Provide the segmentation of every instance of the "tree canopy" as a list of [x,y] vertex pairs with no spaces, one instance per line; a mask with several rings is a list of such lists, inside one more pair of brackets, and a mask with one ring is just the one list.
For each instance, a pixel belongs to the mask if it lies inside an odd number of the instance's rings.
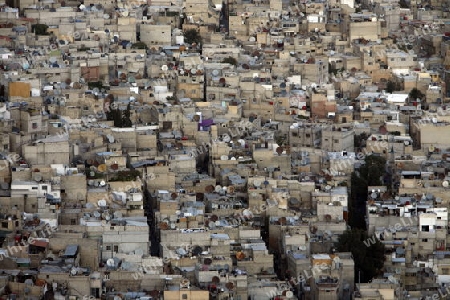
[[109,102],[109,105],[107,111],[106,109],[107,120],[110,121],[114,121],[114,126],[117,127],[121,128],[128,127],[132,127],[131,114],[131,107],[130,102],[127,106],[126,110],[123,111],[119,109],[120,108],[115,105],[114,104],[114,100],[110,97],[108,98]]
[[416,88],[413,88],[408,95],[410,99],[416,101],[414,100],[418,99],[422,100],[425,96],[421,91]]
[[368,186],[378,186],[382,185],[382,178],[385,173],[386,160],[384,157],[375,155],[367,155],[364,160],[364,164],[356,171],[351,174],[351,188],[349,214],[349,224],[352,228],[365,229],[366,225],[365,221],[366,203],[368,196]]
[[235,66],[237,65],[237,60],[234,58],[230,56],[226,58],[221,61],[221,63],[228,63]]
[[356,282],[360,274],[361,282],[367,282],[378,275],[382,274],[385,257],[385,249],[383,244],[374,236],[368,236],[365,230],[357,229],[352,229],[344,232],[339,238],[337,245],[337,250],[340,252],[351,252],[355,263],[355,276]]
[[196,29],[186,29],[188,30],[184,31],[184,35],[185,43],[189,44],[193,44],[194,43],[198,44],[202,42],[202,38],[198,30]]
[[133,44],[132,44],[131,48],[134,49],[146,49],[144,50],[148,49],[148,45],[147,47],[146,43],[139,41],[137,42]]

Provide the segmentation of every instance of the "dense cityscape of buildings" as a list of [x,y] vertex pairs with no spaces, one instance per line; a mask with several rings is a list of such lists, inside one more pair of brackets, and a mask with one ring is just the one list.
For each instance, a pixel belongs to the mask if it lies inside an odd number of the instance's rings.
[[450,1],[401,0],[307,0],[152,0],[77,1],[69,0],[8,0],[0,5],[0,300],[162,299],[167,300],[359,300],[446,299],[450,291],[450,240],[448,247],[450,189]]

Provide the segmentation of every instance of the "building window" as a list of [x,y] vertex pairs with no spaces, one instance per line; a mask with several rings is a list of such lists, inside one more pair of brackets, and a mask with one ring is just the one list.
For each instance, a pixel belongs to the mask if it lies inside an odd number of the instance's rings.
[[106,251],[111,251],[111,246],[109,245],[107,246],[106,247]]
[[8,150],[9,148],[9,146],[8,145],[4,145],[4,150]]
[[186,294],[182,294],[182,299],[188,299],[188,295]]
[[406,58],[401,58],[401,61],[406,61]]
[[32,125],[32,129],[37,129],[38,126],[37,123],[33,122]]
[[37,187],[32,187],[32,190],[37,190],[39,188]]
[[338,139],[334,139],[334,143],[339,143],[339,140]]
[[422,242],[428,242],[428,239],[422,239]]
[[71,220],[71,225],[76,225],[76,219],[71,219],[70,222]]
[[114,247],[114,252],[118,252],[118,245],[114,245],[114,246],[113,249]]

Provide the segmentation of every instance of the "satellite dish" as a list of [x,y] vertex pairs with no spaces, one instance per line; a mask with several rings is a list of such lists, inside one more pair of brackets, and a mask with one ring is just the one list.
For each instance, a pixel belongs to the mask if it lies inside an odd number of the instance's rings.
[[219,185],[218,184],[215,188],[215,192],[220,193],[218,192],[222,191],[222,187]]
[[95,176],[95,172],[93,171],[90,172],[90,177],[94,177]]
[[377,197],[377,195],[374,191],[372,194],[371,192],[371,197],[372,199],[376,199]]
[[242,260],[246,257],[245,253],[244,252],[240,252],[240,251],[236,253],[236,256],[237,260],[241,261]]
[[213,70],[212,73],[213,76],[218,76],[220,72],[217,70]]
[[449,185],[449,181],[443,181],[442,184],[443,187],[447,188]]
[[105,219],[107,219],[109,217],[110,218],[109,212],[106,210],[106,211],[102,213],[102,217]]
[[289,207],[294,208],[298,207],[300,205],[300,201],[296,198],[295,197],[291,197],[288,201],[288,203]]
[[116,266],[115,265],[114,259],[113,258],[109,258],[111,259],[108,259],[106,263],[108,265],[106,266],[112,267]]
[[115,139],[114,138],[111,134],[109,134],[106,136],[109,142],[110,143],[114,143]]
[[77,270],[74,268],[72,268],[70,272],[72,276],[78,275],[77,274]]
[[227,189],[227,193],[232,194],[235,192],[235,187],[233,186],[229,186]]
[[133,252],[135,252],[135,255],[142,256],[144,253],[145,252],[141,249],[137,249]]
[[123,17],[127,17],[129,14],[129,12],[127,11],[123,11],[122,14]]
[[161,68],[161,70],[166,71],[168,70],[168,66],[167,65],[163,65]]
[[228,160],[228,156],[226,155],[222,155],[221,158],[221,160]]
[[103,173],[104,172],[107,170],[107,166],[104,164],[100,164],[98,167],[98,171]]
[[227,143],[231,141],[231,137],[227,134],[225,134],[222,136],[222,140]]
[[188,254],[186,250],[183,248],[178,248],[176,251],[177,254],[181,256],[183,256],[187,254]]
[[280,155],[282,154],[284,150],[283,149],[282,147],[277,147],[276,150],[277,154]]
[[329,185],[328,184],[325,188],[326,192],[327,191],[331,190],[331,186]]
[[122,213],[119,211],[117,211],[113,213],[114,217],[114,218],[118,219],[122,218]]
[[253,183],[254,186],[258,188],[259,187],[261,186],[262,182],[258,180],[255,180]]
[[429,145],[429,152],[434,152],[435,151],[435,147],[431,145],[430,147]]
[[107,203],[106,200],[102,199],[103,200],[99,200],[97,203],[99,207],[106,207]]
[[94,211],[94,213],[93,213],[95,218],[100,218],[101,216],[101,215],[98,211]]
[[214,190],[215,189],[214,186],[210,185],[209,185],[205,187],[205,192],[210,193],[212,193]]
[[244,209],[243,212],[243,216],[248,219],[252,217],[252,212],[250,210],[246,209]]
[[294,295],[292,291],[287,291],[286,293],[286,297],[290,299],[290,297],[291,299]]
[[103,180],[99,182],[99,186],[103,187],[104,186],[106,185],[106,182]]
[[42,176],[39,174],[35,174],[34,178],[36,182],[37,181],[41,181],[42,180]]
[[249,38],[249,42],[255,42],[256,40],[256,38],[252,36],[252,37]]
[[190,72],[193,76],[194,75],[197,73],[197,69],[194,68],[190,70]]
[[409,145],[409,141],[404,141],[404,145],[407,146]]
[[193,120],[197,122],[200,121],[200,116],[198,115],[194,115],[193,118]]

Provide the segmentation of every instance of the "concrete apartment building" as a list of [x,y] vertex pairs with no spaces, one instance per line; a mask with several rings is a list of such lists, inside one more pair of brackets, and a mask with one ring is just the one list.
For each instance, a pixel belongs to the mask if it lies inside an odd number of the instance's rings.
[[322,129],[322,136],[321,149],[332,152],[340,152],[342,151],[353,152],[354,148],[353,139],[354,135],[354,131],[350,128],[344,125],[340,126],[336,126],[332,125]]

